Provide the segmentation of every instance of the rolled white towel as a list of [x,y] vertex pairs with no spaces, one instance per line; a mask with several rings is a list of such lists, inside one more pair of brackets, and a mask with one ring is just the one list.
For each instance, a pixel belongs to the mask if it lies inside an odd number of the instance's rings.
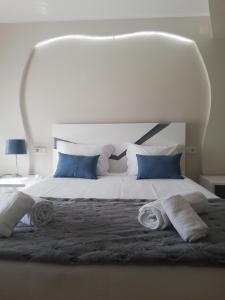
[[154,230],[162,230],[169,226],[170,224],[169,218],[167,216],[163,208],[162,209],[161,200],[157,200],[146,204],[139,209],[139,213],[138,218],[139,223],[146,227],[151,229]]
[[[152,230],[162,230],[169,226],[170,225],[170,221],[166,214],[166,213],[163,208],[161,203],[163,199],[160,199],[153,201],[142,206],[139,210],[138,220],[140,224]],[[194,193],[190,193],[182,195],[182,196],[185,200],[189,202],[193,209],[199,214],[204,213],[207,209],[208,205],[208,201],[207,199],[202,193],[198,192],[192,192]]]
[[187,201],[180,195],[176,195],[169,198],[162,200],[162,206],[166,213],[170,221],[181,237],[184,241],[193,242],[199,240],[207,235],[208,227],[198,215]]
[[11,234],[13,230],[16,225],[20,220],[31,208],[34,204],[34,200],[29,196],[21,192],[17,191],[16,192],[10,193],[5,193],[1,195],[0,204],[0,235],[7,237],[9,237]]
[[33,206],[27,214],[22,218],[20,222],[25,225],[39,227],[45,225],[51,221],[53,216],[53,204],[51,201],[44,199],[35,197],[34,200],[34,204]]

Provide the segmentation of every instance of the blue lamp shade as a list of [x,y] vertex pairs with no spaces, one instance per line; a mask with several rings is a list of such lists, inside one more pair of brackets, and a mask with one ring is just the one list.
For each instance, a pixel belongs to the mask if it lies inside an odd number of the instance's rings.
[[26,154],[27,152],[26,145],[26,141],[23,139],[10,139],[6,141],[5,155],[6,154],[13,154],[17,155],[22,154]]

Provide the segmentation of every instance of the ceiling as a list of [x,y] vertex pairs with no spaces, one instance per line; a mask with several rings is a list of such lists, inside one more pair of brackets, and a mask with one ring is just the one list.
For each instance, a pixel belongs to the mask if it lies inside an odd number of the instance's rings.
[[21,22],[59,21],[63,21],[95,19],[120,19],[135,18],[172,17],[195,16],[208,16],[209,14],[208,0],[0,0],[0,23]]

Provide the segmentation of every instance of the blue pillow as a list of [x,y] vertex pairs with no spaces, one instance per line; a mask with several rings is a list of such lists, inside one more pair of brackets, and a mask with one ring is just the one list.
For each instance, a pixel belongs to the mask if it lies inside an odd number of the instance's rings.
[[138,172],[137,179],[183,179],[182,174],[181,176],[180,161],[182,154],[183,153],[178,153],[180,154],[170,155],[138,155],[137,153]]
[[65,154],[58,152],[59,157],[56,172],[55,171],[54,177],[71,177],[78,178],[93,179],[97,179],[96,169],[99,156],[99,155],[95,156],[91,156],[71,155]]

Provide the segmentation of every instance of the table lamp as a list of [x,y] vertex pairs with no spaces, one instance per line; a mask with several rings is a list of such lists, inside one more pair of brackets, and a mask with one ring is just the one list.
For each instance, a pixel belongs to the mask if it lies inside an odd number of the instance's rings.
[[6,142],[5,154],[10,155],[15,155],[16,159],[16,173],[12,176],[15,177],[21,177],[21,176],[18,172],[18,166],[17,155],[26,154],[27,152],[26,145],[26,141],[23,139],[8,139]]

